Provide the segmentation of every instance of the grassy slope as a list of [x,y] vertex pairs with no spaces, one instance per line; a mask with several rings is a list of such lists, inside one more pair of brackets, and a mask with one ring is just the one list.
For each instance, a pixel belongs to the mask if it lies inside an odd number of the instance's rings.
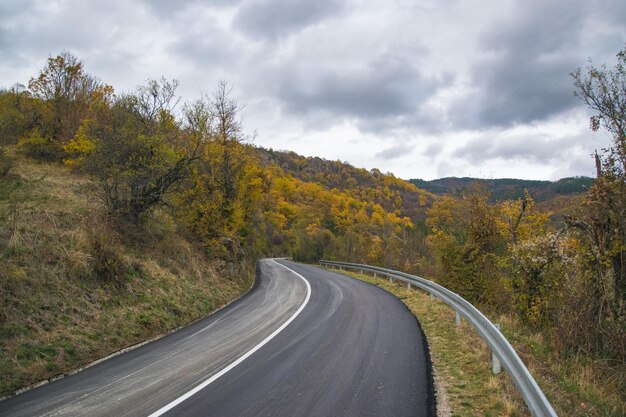
[[239,268],[234,271],[223,262],[209,262],[203,252],[178,234],[170,216],[163,212],[155,213],[142,230],[116,230],[106,219],[96,184],[59,166],[20,160],[7,178],[0,178],[0,397],[20,388],[76,368],[124,347],[148,339],[205,315],[235,298],[249,287],[252,273]]
[[[381,287],[399,297],[418,318],[429,343],[434,368],[437,375],[439,388],[444,390],[450,414],[439,414],[463,417],[480,416],[530,416],[524,403],[506,372],[493,376],[490,370],[490,352],[486,344],[465,320],[460,328],[454,325],[454,313],[447,305],[437,300],[431,301],[428,296],[420,291],[406,289],[405,284],[390,283],[386,280],[365,275],[347,273],[352,276]],[[531,333],[511,317],[503,316],[491,320],[501,323],[503,331],[543,390],[559,416],[596,416],[617,417],[626,415],[626,371],[612,368],[603,363],[589,361],[579,357],[561,358],[550,348],[550,344],[539,334]]]

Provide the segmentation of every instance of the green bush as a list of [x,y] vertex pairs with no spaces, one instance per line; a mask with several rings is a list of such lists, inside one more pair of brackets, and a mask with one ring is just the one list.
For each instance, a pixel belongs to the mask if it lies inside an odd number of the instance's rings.
[[6,155],[5,151],[4,150],[0,148],[0,178],[6,177],[12,167],[13,167],[14,163],[13,159]]
[[90,235],[90,255],[92,260],[91,266],[94,277],[101,282],[116,284],[120,284],[126,279],[128,271],[128,266],[122,257],[117,236],[103,224],[99,224],[96,220]]
[[61,161],[65,153],[61,144],[57,141],[49,138],[45,138],[38,135],[35,135],[21,139],[18,143],[18,149],[25,155],[31,158],[43,161]]

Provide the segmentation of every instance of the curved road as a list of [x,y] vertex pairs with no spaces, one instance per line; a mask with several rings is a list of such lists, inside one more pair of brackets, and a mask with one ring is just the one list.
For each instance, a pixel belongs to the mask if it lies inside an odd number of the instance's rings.
[[428,362],[424,341],[416,320],[399,300],[383,290],[360,281],[314,267],[286,261],[263,260],[259,262],[256,285],[248,294],[221,311],[169,335],[132,351],[109,359],[78,373],[29,391],[0,403],[0,416],[274,416],[433,416],[434,409]]

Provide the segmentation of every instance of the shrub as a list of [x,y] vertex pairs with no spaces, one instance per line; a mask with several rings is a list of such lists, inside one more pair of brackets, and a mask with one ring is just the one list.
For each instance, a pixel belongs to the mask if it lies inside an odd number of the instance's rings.
[[57,161],[61,159],[65,153],[61,144],[53,139],[42,137],[38,135],[34,135],[21,139],[18,143],[18,150],[28,157],[42,161]]
[[94,277],[101,282],[117,284],[121,283],[127,275],[128,270],[128,266],[120,254],[118,238],[117,234],[104,222],[100,219],[94,219],[94,226],[90,234],[90,247],[91,267]]
[[6,177],[12,167],[13,167],[14,163],[13,159],[6,155],[6,154],[4,150],[0,148],[0,178],[5,177]]

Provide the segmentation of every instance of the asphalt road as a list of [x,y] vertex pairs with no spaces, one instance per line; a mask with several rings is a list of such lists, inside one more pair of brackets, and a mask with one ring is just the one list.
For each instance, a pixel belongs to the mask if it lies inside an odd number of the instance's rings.
[[27,392],[0,403],[0,416],[274,416],[434,416],[428,361],[421,332],[416,320],[398,299],[378,288],[350,278],[314,267],[286,261],[262,260],[259,265],[256,285],[246,296],[217,313],[154,342],[107,360],[78,373]]

